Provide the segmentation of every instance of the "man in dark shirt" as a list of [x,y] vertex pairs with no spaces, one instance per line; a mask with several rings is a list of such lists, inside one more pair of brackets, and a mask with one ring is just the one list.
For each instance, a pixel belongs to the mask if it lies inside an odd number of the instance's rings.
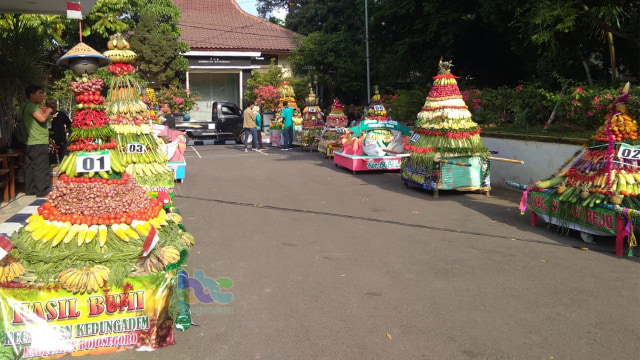
[[61,161],[67,153],[67,137],[71,130],[71,121],[66,112],[62,110],[58,110],[58,104],[56,100],[52,99],[48,99],[45,106],[53,109],[51,124],[51,128],[49,130],[50,137],[58,147],[57,162]]

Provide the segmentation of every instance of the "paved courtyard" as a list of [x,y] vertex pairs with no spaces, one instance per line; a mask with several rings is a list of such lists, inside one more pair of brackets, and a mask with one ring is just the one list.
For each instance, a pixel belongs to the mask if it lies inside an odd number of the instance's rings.
[[174,202],[183,214],[185,225],[197,241],[187,265],[190,276],[201,270],[208,279],[229,278],[233,286],[219,291],[233,295],[231,301],[191,305],[196,326],[176,335],[177,345],[152,352],[124,352],[93,357],[99,359],[300,359],[640,359],[640,283],[638,279],[638,257],[615,257],[613,238],[598,238],[596,245],[586,244],[575,234],[565,236],[545,226],[530,227],[528,214],[522,217],[518,209],[520,191],[494,188],[489,197],[474,193],[441,192],[439,197],[403,185],[398,173],[351,173],[315,152],[269,150],[244,153],[240,145],[190,146],[186,152],[187,167],[185,183],[176,185]]

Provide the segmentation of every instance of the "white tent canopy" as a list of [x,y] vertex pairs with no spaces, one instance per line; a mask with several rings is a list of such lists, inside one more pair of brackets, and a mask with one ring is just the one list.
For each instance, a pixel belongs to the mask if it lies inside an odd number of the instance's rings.
[[[66,6],[67,0],[0,0],[0,13],[50,14],[66,16]],[[81,1],[72,1],[81,4],[83,17],[87,15],[95,4],[97,0],[83,0]]]

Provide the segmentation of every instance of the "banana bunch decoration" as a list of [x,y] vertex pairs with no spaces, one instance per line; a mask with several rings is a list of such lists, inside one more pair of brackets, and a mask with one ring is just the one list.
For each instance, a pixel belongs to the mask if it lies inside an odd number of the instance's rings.
[[10,282],[17,277],[24,275],[26,271],[23,265],[18,262],[13,258],[9,257],[0,260],[0,283]]
[[157,254],[152,254],[142,260],[141,266],[145,272],[150,273],[156,273],[161,271],[170,264],[176,263],[180,259],[180,255],[179,251],[175,248],[171,246],[165,246],[160,249]]
[[82,293],[86,291],[89,294],[98,292],[107,282],[110,271],[110,269],[102,265],[95,265],[91,267],[85,266],[79,269],[73,268],[69,268],[58,274],[57,279],[58,281],[65,290],[75,293]]

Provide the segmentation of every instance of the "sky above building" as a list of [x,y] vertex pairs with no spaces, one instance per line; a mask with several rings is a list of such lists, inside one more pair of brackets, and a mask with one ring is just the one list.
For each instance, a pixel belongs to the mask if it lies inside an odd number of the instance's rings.
[[236,0],[239,6],[246,12],[252,15],[257,16],[256,4],[256,0]]
[[[252,15],[257,16],[258,16],[257,11],[257,0],[236,0],[236,1],[241,8],[246,12]],[[284,10],[274,13],[274,14],[278,19],[284,20],[286,13]]]

